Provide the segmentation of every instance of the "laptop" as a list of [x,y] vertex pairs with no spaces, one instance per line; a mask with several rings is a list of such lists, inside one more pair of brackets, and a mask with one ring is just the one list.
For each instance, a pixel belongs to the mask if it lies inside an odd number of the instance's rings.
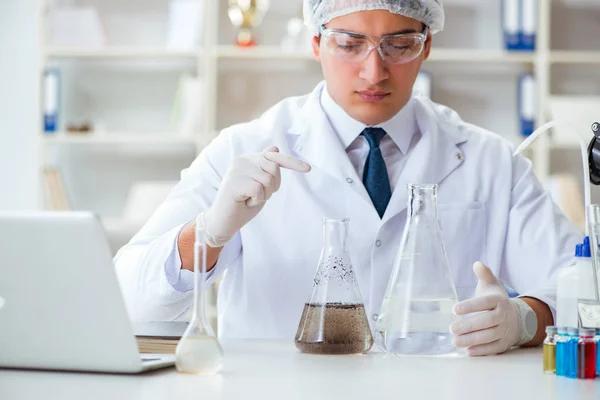
[[136,373],[173,366],[175,362],[175,355],[139,354],[132,323],[129,318],[112,262],[112,257],[103,227],[94,214],[86,212],[13,212],[0,212],[0,368],[40,369],[116,373]]

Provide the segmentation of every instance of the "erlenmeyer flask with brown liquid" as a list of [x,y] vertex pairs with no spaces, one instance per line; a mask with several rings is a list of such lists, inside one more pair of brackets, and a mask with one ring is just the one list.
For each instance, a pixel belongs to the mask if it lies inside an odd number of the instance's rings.
[[365,311],[359,288],[349,256],[347,241],[348,219],[330,219],[324,218],[323,223],[324,242],[311,296],[305,306],[301,318],[295,340],[297,348],[302,352],[317,354],[354,354],[367,353],[373,345],[373,339]]

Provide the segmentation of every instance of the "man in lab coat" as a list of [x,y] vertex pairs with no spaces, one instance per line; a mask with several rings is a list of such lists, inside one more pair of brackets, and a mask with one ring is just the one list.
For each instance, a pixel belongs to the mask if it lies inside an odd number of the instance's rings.
[[[314,33],[313,50],[326,78],[309,95],[283,100],[256,120],[224,129],[183,174],[181,181],[138,234],[117,255],[114,261],[131,317],[136,320],[170,320],[180,318],[192,304],[193,277],[193,245],[195,224],[202,224],[207,234],[207,256],[211,281],[226,272],[219,294],[219,331],[221,337],[293,339],[305,301],[309,295],[322,244],[322,217],[349,217],[349,240],[351,257],[370,322],[374,328],[406,220],[407,183],[438,184],[438,215],[460,303],[453,310],[460,315],[477,312],[476,316],[452,324],[455,346],[466,348],[469,355],[499,354],[516,345],[537,345],[543,341],[545,326],[552,324],[555,305],[554,279],[558,269],[571,263],[574,246],[583,239],[580,232],[560,213],[548,194],[542,190],[527,159],[512,156],[512,147],[499,136],[462,121],[454,111],[413,92],[413,85],[423,62],[429,57],[433,33],[443,30],[444,14],[441,0],[410,1],[396,0],[305,0],[305,18]],[[500,281],[515,289],[522,297],[510,299]]]

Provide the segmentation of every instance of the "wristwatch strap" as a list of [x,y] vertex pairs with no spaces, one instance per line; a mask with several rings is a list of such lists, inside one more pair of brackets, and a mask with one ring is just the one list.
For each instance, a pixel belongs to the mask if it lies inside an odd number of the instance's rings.
[[519,346],[529,342],[533,339],[537,331],[537,316],[533,310],[526,302],[521,299],[517,298],[513,298],[509,300],[511,300],[517,307],[520,328],[519,331],[519,338],[516,344]]

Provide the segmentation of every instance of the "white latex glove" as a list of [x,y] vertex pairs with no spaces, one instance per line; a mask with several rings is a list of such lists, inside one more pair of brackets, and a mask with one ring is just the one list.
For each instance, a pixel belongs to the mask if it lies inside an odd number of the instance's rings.
[[259,213],[268,199],[280,188],[281,180],[280,168],[285,168],[304,173],[309,172],[311,168],[309,164],[305,162],[288,155],[280,154],[278,147],[271,146],[259,153],[244,155],[234,159],[227,171],[220,186],[213,204],[204,214],[204,222],[206,231],[209,237],[214,239],[206,243],[216,242],[221,246]]
[[530,341],[534,336],[537,330],[537,318],[534,311],[521,299],[510,299],[502,284],[496,278],[490,269],[481,262],[476,262],[473,267],[475,273],[479,279],[474,298],[460,302],[454,306],[454,314],[459,315],[464,315],[472,313],[479,313],[473,316],[453,323],[450,327],[450,332],[454,334],[453,343],[456,348],[465,348],[468,356],[479,356],[503,353],[515,345],[521,345]]

